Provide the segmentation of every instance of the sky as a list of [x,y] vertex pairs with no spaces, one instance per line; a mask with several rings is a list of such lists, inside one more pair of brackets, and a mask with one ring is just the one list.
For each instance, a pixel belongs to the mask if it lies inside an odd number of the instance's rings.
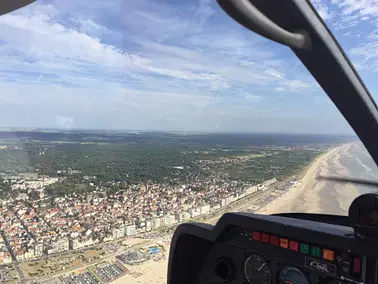
[[[31,5],[6,15],[0,16],[0,127],[27,127],[77,129],[109,129],[219,132],[266,132],[351,134],[351,128],[316,82],[302,65],[289,48],[267,40],[249,31],[236,23],[221,10],[215,1],[133,0],[75,0],[56,1],[39,0]],[[343,47],[362,77],[374,97],[378,98],[378,20],[378,0],[312,0],[313,4]]]

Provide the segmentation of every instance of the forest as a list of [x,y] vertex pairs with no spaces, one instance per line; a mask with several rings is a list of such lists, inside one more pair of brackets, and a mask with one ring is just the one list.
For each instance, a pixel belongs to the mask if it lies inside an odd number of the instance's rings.
[[[51,192],[78,192],[87,191],[90,180],[100,185],[109,182],[127,184],[132,184],[149,182],[170,184],[174,185],[186,182],[203,180],[207,178],[221,177],[225,179],[243,180],[256,183],[274,177],[280,178],[297,173],[304,166],[308,164],[319,154],[326,149],[344,142],[345,138],[335,137],[282,135],[243,135],[239,134],[205,135],[152,134],[132,135],[116,135],[112,143],[86,142],[79,142],[83,140],[93,140],[93,135],[86,138],[85,134],[77,134],[80,139],[65,141],[39,141],[29,139],[13,141],[4,138],[0,153],[0,170],[3,174],[36,173],[40,175],[57,176],[65,177],[65,181],[57,184],[48,189]],[[119,142],[120,137],[126,138],[127,142]],[[46,138],[44,133],[37,138]],[[118,190],[120,186],[115,186],[114,190]],[[90,179],[95,176],[95,181]]]

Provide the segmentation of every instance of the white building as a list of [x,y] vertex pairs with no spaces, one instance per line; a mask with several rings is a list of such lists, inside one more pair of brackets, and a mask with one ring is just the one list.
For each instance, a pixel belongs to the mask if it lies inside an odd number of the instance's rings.
[[126,225],[125,234],[127,236],[132,236],[136,235],[136,226],[134,225],[128,225],[127,227]]
[[209,214],[210,212],[210,205],[204,205],[199,208],[200,210],[200,214],[202,215]]
[[71,248],[74,250],[90,246],[94,245],[96,242],[90,237],[81,237],[71,240]]
[[69,242],[68,238],[58,238],[57,240],[53,241],[51,241],[50,247],[47,248],[47,254],[53,254],[61,252],[68,251],[69,249]]
[[253,193],[257,191],[257,186],[252,186],[246,189],[246,195]]
[[166,221],[166,225],[168,226],[173,225],[177,223],[177,221],[174,215],[166,215],[165,217]]
[[34,253],[35,257],[39,257],[43,255],[43,243],[35,243],[34,246]]
[[161,219],[159,218],[153,218],[152,221],[152,229],[157,229],[161,227]]
[[226,205],[230,204],[233,200],[234,199],[230,196],[225,198],[226,200],[225,205]]
[[113,239],[116,239],[121,238],[125,236],[125,231],[126,229],[124,225],[119,226],[121,227],[115,228],[112,229]]
[[275,178],[271,178],[273,179],[268,180],[262,183],[267,187],[275,183],[276,181],[277,183],[277,179]]
[[194,208],[189,209],[189,213],[192,219],[193,218],[199,216],[201,213],[199,208],[196,207]]
[[146,223],[145,227],[147,232],[151,231],[152,229],[152,224],[151,220],[146,220],[145,225]]

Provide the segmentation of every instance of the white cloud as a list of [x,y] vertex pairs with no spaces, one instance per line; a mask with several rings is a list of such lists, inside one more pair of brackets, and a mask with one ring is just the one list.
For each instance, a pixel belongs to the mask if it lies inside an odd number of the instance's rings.
[[69,117],[61,115],[56,115],[56,121],[59,128],[67,129],[71,129],[75,128],[74,122],[74,118],[73,117]]
[[285,74],[284,74],[281,72],[271,67],[265,70],[266,74],[269,74],[275,77],[280,79],[284,79],[285,78]]
[[2,25],[1,34],[3,40],[7,43],[5,47],[14,48],[19,48],[21,52],[37,60],[48,60],[52,61],[67,60],[83,61],[95,64],[118,68],[126,66],[138,66],[146,62],[143,59],[132,54],[123,53],[115,48],[111,46],[101,43],[99,39],[91,37],[85,34],[72,29],[69,29],[58,23],[51,23],[50,19],[47,15],[40,13],[36,13],[30,17],[19,15],[6,15],[0,18],[0,24]]
[[[220,124],[224,130],[231,122],[231,117],[238,119],[249,114],[250,106],[268,103],[270,92],[298,93],[315,89],[310,79],[298,66],[293,55],[288,55],[287,51],[249,32],[232,22],[209,1],[201,1],[197,4],[186,2],[177,7],[157,1],[116,1],[112,8],[108,1],[93,1],[68,2],[59,1],[47,6],[38,2],[31,8],[0,18],[2,43],[0,47],[0,72],[3,107],[0,102],[0,119],[3,123],[15,117],[7,109],[12,105],[23,111],[23,123],[35,122],[43,125],[82,128],[95,124],[100,127],[135,128],[157,127],[161,125],[188,129],[198,127],[213,128]],[[325,9],[329,18],[333,15],[332,11]],[[14,100],[7,100],[11,95]],[[36,108],[43,109],[42,113]]]
[[296,93],[300,93],[306,90],[306,91],[312,88],[312,84],[308,83],[298,80],[286,80],[280,83],[281,86],[275,88],[274,90],[277,92]]
[[328,20],[332,18],[333,16],[333,14],[329,9],[327,5],[321,2],[315,2],[314,5],[316,9],[319,14],[323,19],[324,20]]

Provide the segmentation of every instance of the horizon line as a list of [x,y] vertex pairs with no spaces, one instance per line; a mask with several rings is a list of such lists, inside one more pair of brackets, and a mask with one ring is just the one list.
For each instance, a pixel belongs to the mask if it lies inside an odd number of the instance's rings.
[[90,128],[73,128],[69,129],[63,128],[33,127],[0,127],[0,133],[7,132],[32,132],[30,131],[39,132],[54,132],[58,133],[77,132],[83,131],[84,132],[108,132],[131,133],[161,133],[184,134],[260,134],[283,135],[311,135],[334,136],[338,136],[359,137],[354,133],[336,133],[296,132],[288,132],[268,131],[264,132],[258,131],[207,131],[185,130],[146,130],[142,129],[138,130],[132,129],[112,129]]

